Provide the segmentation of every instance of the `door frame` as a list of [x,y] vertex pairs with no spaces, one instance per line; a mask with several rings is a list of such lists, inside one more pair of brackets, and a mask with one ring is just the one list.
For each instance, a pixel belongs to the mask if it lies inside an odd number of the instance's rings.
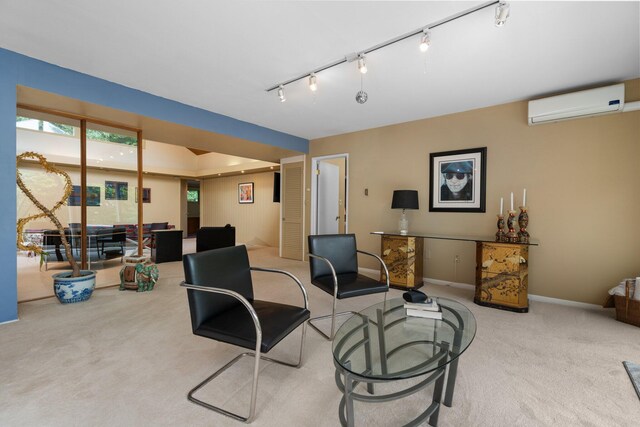
[[349,153],[340,153],[342,154],[337,154],[314,157],[311,160],[311,207],[310,218],[310,234],[317,234],[317,229],[318,225],[317,222],[317,192],[318,190],[317,185],[316,172],[318,169],[318,162],[331,159],[340,158],[345,158],[345,192],[344,209],[346,213],[345,224],[345,235],[349,232],[348,224],[349,218],[349,206],[348,202],[349,196]]

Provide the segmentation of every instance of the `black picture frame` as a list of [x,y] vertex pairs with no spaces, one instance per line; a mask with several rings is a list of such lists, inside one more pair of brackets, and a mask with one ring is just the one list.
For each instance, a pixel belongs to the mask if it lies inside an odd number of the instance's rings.
[[486,161],[487,147],[474,148],[434,153],[430,153],[429,196],[429,212],[459,212],[482,213],[486,212]]
[[246,183],[238,183],[238,203],[243,204],[247,204],[254,203],[254,182],[248,182]]

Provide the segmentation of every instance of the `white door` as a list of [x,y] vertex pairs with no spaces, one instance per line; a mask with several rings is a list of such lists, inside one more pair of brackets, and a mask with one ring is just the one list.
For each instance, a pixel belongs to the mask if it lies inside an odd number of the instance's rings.
[[339,231],[339,222],[340,218],[339,209],[340,169],[338,166],[327,162],[322,161],[318,163],[317,184],[317,192],[318,196],[317,205],[317,223],[318,225],[317,234],[337,234]]

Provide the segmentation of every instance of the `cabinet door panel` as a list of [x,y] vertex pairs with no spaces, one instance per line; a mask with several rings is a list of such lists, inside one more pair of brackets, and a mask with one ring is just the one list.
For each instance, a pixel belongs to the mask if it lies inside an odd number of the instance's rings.
[[526,300],[526,275],[521,282],[521,275],[516,275],[504,273],[496,274],[486,273],[482,275],[481,282],[479,289],[479,297],[483,302],[516,306],[520,306],[523,292]]

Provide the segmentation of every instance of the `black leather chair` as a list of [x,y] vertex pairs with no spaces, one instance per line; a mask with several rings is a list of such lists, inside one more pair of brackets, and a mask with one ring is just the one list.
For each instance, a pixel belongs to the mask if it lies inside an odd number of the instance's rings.
[[[332,314],[313,318],[308,322],[312,327],[327,339],[332,340],[335,333],[335,322],[336,316],[356,313],[351,311],[336,313],[336,304],[338,299],[342,299],[384,292],[386,301],[386,293],[389,289],[389,276],[387,268],[382,259],[377,255],[357,249],[355,234],[334,234],[332,235],[308,235],[311,283],[333,296],[333,303]],[[385,272],[386,282],[381,282],[358,273],[358,253],[377,258]],[[321,330],[312,322],[322,319],[331,318],[331,330],[329,336]]]
[[229,223],[223,227],[202,227],[198,229],[196,237],[196,252],[200,252],[208,250],[232,246],[235,246],[235,227],[232,227]]
[[[286,271],[254,267],[250,267],[246,247],[241,245],[185,255],[183,259],[186,280],[181,285],[187,288],[193,334],[255,351],[242,353],[188,392],[188,399],[194,403],[241,421],[250,422],[254,419],[258,376],[260,359],[298,368],[302,362],[306,323],[310,316],[306,291],[301,282],[294,276]],[[252,389],[249,413],[246,418],[195,398],[194,393],[204,386],[244,356],[251,356],[255,358]],[[263,271],[284,274],[293,279],[301,291],[305,307],[301,307],[254,299],[251,271]],[[276,344],[301,325],[303,326],[298,363],[289,363],[265,357],[260,353],[268,353]]]

